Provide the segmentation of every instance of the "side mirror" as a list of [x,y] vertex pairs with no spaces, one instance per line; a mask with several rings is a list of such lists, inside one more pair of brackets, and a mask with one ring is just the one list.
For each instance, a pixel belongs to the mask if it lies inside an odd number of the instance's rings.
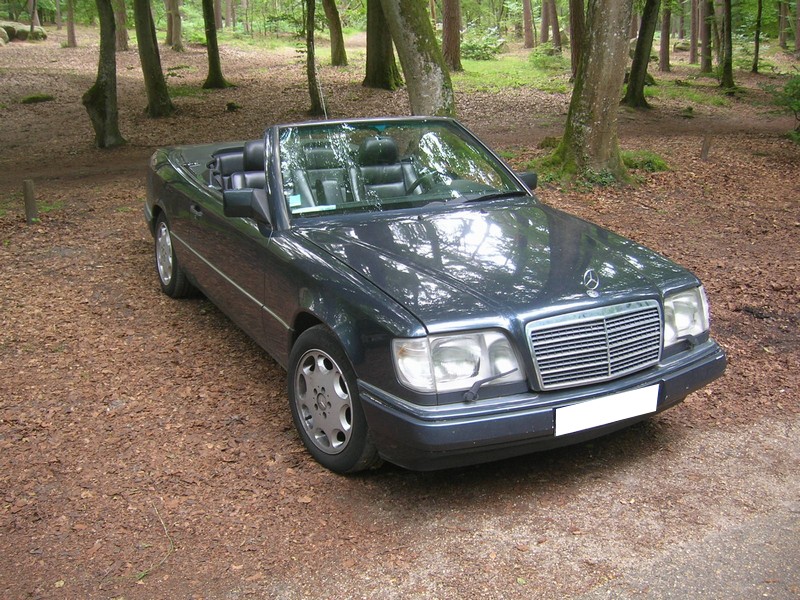
[[538,175],[534,172],[524,172],[522,173],[517,173],[517,175],[522,182],[532,191],[536,189],[538,180]]
[[259,222],[271,225],[266,194],[266,190],[257,188],[255,189],[247,188],[243,189],[227,190],[223,191],[223,211],[226,217],[238,217],[251,218]]

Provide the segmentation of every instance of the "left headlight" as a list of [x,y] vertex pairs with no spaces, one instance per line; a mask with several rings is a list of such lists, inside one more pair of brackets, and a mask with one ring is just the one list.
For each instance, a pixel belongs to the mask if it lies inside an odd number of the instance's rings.
[[664,338],[664,346],[668,347],[688,337],[700,335],[709,329],[709,308],[707,298],[702,286],[667,296],[664,302],[664,317],[665,321]]
[[505,334],[497,331],[482,331],[463,334],[435,335],[424,338],[400,339],[393,340],[393,356],[398,377],[401,383],[414,390],[425,393],[467,390],[477,382],[484,381],[488,384],[516,382],[525,379],[516,354]]

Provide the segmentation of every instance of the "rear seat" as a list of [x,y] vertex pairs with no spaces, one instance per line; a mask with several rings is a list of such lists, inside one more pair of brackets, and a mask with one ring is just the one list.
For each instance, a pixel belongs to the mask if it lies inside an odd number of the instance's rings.
[[241,150],[224,150],[215,154],[208,165],[209,171],[209,185],[224,189],[241,189],[241,187],[265,187],[266,180],[265,173],[265,148],[263,140],[246,141]]
[[265,145],[263,140],[255,140],[246,142],[243,149],[243,167],[241,171],[231,174],[230,181],[230,189],[258,188],[265,188],[266,184]]

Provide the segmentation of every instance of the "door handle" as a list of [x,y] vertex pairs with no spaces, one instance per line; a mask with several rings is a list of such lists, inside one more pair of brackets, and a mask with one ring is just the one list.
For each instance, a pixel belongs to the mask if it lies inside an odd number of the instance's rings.
[[190,205],[189,210],[192,215],[196,217],[201,217],[203,216],[203,212],[201,207],[197,204],[194,203]]

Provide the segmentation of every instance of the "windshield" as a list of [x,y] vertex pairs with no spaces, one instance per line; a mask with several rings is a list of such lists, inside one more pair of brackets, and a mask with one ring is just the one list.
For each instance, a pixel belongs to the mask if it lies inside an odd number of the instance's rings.
[[285,200],[293,217],[361,211],[378,211],[421,206],[435,202],[468,201],[508,194],[527,194],[495,159],[452,122],[419,120],[303,125],[281,128],[280,133],[280,162]]

